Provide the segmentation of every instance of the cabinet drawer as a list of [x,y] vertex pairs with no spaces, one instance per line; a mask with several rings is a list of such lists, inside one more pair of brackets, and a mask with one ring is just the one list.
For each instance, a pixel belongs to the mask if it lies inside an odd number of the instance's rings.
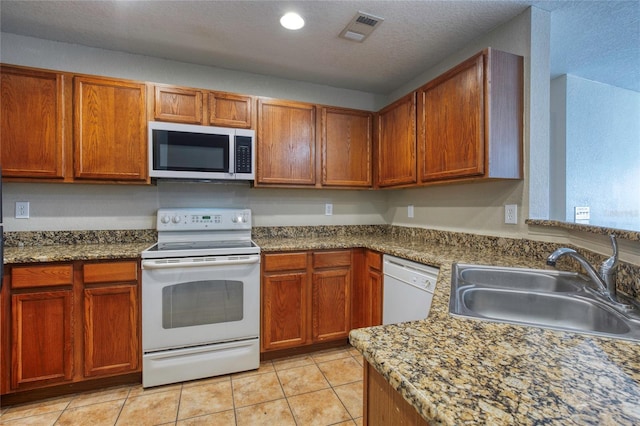
[[295,270],[306,269],[307,263],[307,254],[303,252],[297,252],[293,253],[266,254],[264,257],[264,272],[276,271]]
[[351,266],[351,250],[339,250],[341,251],[321,252],[317,252],[313,253],[313,269],[321,268],[341,266]]
[[68,265],[53,265],[35,266],[15,267],[11,268],[11,284],[12,288],[27,288],[53,286],[71,285],[73,281],[73,268],[71,264]]
[[122,262],[113,262],[99,263],[83,264],[83,271],[84,283],[100,283],[109,282],[132,281],[137,281],[137,272],[138,270],[136,261],[126,261]]
[[366,262],[369,267],[377,270],[381,270],[382,268],[382,257],[380,253],[368,250],[366,252]]

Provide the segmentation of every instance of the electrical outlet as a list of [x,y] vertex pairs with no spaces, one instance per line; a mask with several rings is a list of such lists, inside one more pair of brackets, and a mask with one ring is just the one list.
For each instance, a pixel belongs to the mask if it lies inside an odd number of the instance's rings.
[[326,203],[325,206],[325,215],[327,216],[331,216],[333,213],[333,207],[332,203]]
[[507,224],[517,224],[517,205],[505,205],[504,218],[504,223]]
[[30,216],[30,203],[27,201],[19,201],[15,203],[15,218],[18,219],[28,219]]
[[407,214],[408,214],[408,218],[414,218],[414,205],[408,205]]

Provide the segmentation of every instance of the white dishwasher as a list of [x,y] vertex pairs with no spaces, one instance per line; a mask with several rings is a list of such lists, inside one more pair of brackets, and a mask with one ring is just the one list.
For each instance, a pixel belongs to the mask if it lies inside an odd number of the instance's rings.
[[383,255],[384,286],[383,291],[383,324],[392,324],[407,321],[424,319],[428,316],[439,269],[411,261],[388,255]]

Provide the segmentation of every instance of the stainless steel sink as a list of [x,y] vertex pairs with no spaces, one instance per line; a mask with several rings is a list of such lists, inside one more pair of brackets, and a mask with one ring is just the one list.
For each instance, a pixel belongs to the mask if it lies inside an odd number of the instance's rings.
[[640,310],[622,313],[585,289],[591,285],[588,278],[576,273],[558,271],[459,264],[453,264],[451,291],[449,310],[452,315],[490,321],[501,322],[599,335],[640,342]]
[[487,286],[496,286],[501,288],[520,289],[553,292],[564,292],[575,291],[584,286],[585,281],[581,275],[571,272],[549,271],[543,270],[512,268],[501,268],[469,265],[460,269],[459,276],[464,282]]

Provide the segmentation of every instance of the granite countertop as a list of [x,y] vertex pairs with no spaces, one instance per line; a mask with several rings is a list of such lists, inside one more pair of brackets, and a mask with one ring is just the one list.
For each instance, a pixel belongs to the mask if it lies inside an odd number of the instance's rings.
[[[446,237],[440,238],[438,243],[416,237],[415,230],[407,230],[408,235],[390,236],[373,228],[371,234],[318,236],[265,234],[253,237],[264,252],[364,247],[438,267],[440,271],[429,316],[426,320],[352,330],[349,341],[430,424],[489,424],[493,425],[536,424],[580,425],[591,424],[629,425],[640,424],[640,344],[606,338],[451,317],[448,312],[451,266],[455,262],[522,267],[546,268],[539,252],[550,253],[554,246],[496,238],[481,243]],[[141,242],[12,247],[5,248],[5,263],[17,263],[137,257],[151,243]]]
[[140,243],[83,244],[10,247],[5,247],[4,252],[4,263],[9,264],[82,260],[114,259],[135,258],[139,257],[142,251],[153,244],[145,241]]
[[432,424],[456,425],[471,424],[512,425],[516,424],[601,425],[640,425],[640,344],[620,340],[452,317],[448,312],[452,262],[475,263],[493,265],[545,268],[544,262],[529,256],[505,256],[490,250],[471,250],[467,247],[374,237],[338,238],[298,238],[266,239],[258,242],[263,251],[365,247],[439,267],[440,272],[429,316],[426,320],[352,330],[349,340],[364,356],[367,361],[389,381],[392,386]]

